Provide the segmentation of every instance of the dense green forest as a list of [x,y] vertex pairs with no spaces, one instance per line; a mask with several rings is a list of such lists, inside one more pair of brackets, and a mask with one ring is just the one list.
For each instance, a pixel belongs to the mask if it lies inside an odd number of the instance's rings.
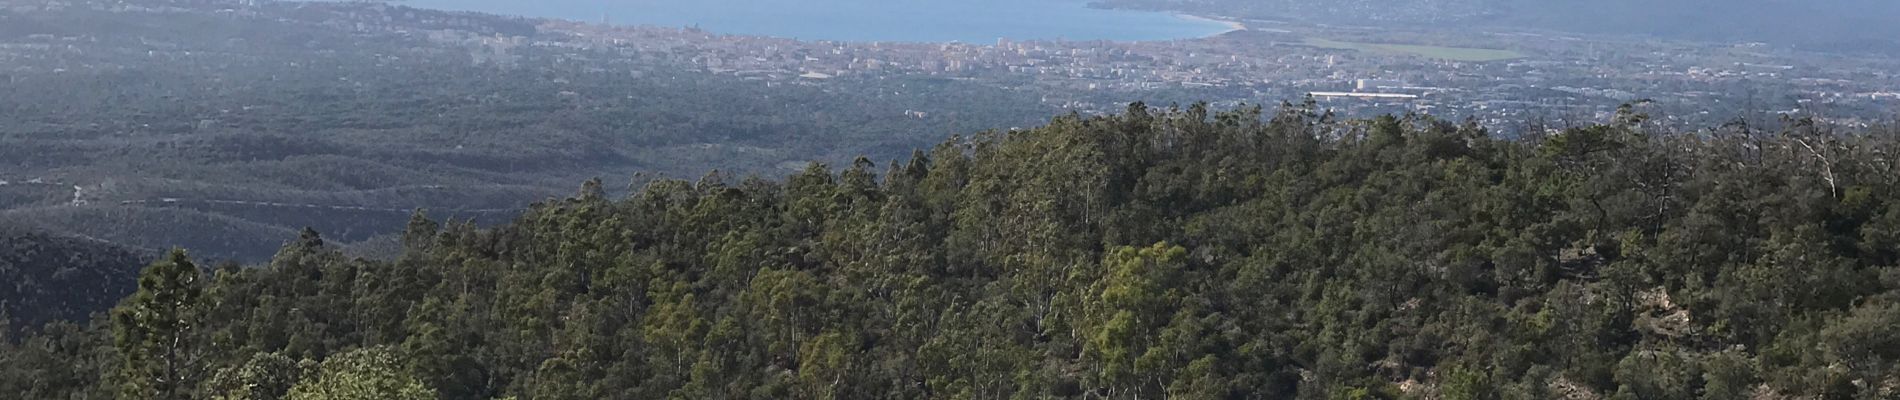
[[111,397],[257,399],[424,398],[973,398],[1680,399],[1893,398],[1900,390],[1900,176],[1892,158],[1900,143],[1888,128],[1839,133],[1796,118],[1774,133],[1737,124],[1699,132],[1660,132],[1631,110],[1608,124],[1504,141],[1476,126],[1410,116],[1339,122],[1305,104],[1275,110],[1152,109],[1138,104],[1115,116],[1057,118],[1040,128],[959,137],[885,165],[865,159],[835,170],[816,164],[781,181],[710,174],[697,181],[655,180],[626,198],[610,198],[605,182],[589,181],[571,198],[543,201],[511,224],[487,229],[415,215],[404,230],[402,256],[390,262],[345,257],[313,230],[282,249],[266,267],[206,267],[179,250],[145,268],[134,294],[90,324],[54,323],[0,347],[0,395],[35,399]]

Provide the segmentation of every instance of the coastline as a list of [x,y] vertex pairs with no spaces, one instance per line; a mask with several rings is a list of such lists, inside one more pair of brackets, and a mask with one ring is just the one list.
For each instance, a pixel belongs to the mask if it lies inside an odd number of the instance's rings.
[[1226,26],[1227,30],[1208,35],[1209,37],[1238,31],[1242,31],[1250,29],[1246,25],[1240,22],[1226,19],[1188,14],[1176,13],[1175,17],[1192,21],[1216,23]]

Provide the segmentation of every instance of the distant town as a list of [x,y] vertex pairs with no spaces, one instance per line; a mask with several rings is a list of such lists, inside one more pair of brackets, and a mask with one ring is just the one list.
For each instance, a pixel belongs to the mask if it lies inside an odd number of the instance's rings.
[[[1310,97],[1343,114],[1416,113],[1502,125],[1510,121],[1548,121],[1552,126],[1602,120],[1622,104],[1643,100],[1661,120],[1704,128],[1740,119],[1795,113],[1852,127],[1891,120],[1900,101],[1900,60],[1815,53],[1757,43],[1694,43],[1618,37],[1589,37],[1543,32],[1496,32],[1484,35],[1463,35],[1252,20],[1225,20],[1240,30],[1202,39],[1143,42],[997,40],[993,43],[857,43],[727,35],[682,27],[612,26],[576,21],[521,19],[538,29],[520,35],[474,29],[482,20],[460,13],[412,12],[410,21],[391,17],[386,5],[309,4],[299,6],[364,10],[348,20],[326,21],[330,25],[363,31],[393,32],[468,49],[475,61],[505,67],[524,52],[553,52],[570,61],[636,73],[652,66],[679,66],[776,85],[825,85],[829,81],[921,77],[972,82],[1033,94],[1047,105],[1084,113],[1113,112],[1131,101],[1211,101],[1217,105],[1270,104]],[[0,43],[0,61],[46,56],[49,49],[74,46],[86,38],[36,35],[15,43]],[[63,2],[53,1],[25,7],[62,7]],[[121,4],[129,12],[154,10]]]
[[1365,30],[1247,21],[1248,28],[1207,39],[1142,42],[1011,41],[942,44],[810,42],[771,38],[721,35],[687,28],[613,27],[550,20],[541,27],[567,36],[530,41],[524,38],[447,38],[498,48],[525,46],[611,49],[632,58],[660,57],[697,66],[710,73],[735,75],[777,84],[819,84],[826,79],[870,79],[898,75],[916,75],[985,82],[1043,94],[1046,103],[1085,112],[1111,112],[1142,92],[1175,91],[1228,103],[1277,102],[1309,95],[1347,113],[1412,112],[1498,123],[1539,117],[1553,121],[1602,120],[1622,104],[1647,99],[1666,120],[1705,126],[1751,116],[1713,114],[1710,109],[1748,109],[1767,115],[1793,112],[1855,127],[1890,119],[1900,100],[1900,60],[1851,58],[1770,48],[1761,44],[1676,43],[1614,38],[1589,38],[1531,33],[1503,33],[1467,40],[1505,55],[1469,55],[1474,49],[1369,43],[1406,35],[1374,35],[1358,48],[1312,37],[1368,37]]

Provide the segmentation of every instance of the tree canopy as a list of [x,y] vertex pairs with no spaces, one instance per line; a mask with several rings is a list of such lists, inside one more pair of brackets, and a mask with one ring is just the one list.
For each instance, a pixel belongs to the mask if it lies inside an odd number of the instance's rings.
[[179,252],[153,266],[114,318],[87,326],[54,326],[0,349],[0,393],[63,399],[126,386],[144,394],[237,398],[629,398],[1343,398],[1544,399],[1888,398],[1900,392],[1900,232],[1900,174],[1893,161],[1900,140],[1877,129],[1848,132],[1800,122],[1775,133],[1734,126],[1698,132],[1661,132],[1631,110],[1609,123],[1526,138],[1497,139],[1478,126],[1411,115],[1341,122],[1307,104],[1225,111],[1133,105],[1123,115],[1057,117],[1041,128],[963,136],[888,164],[864,159],[836,170],[817,164],[782,181],[711,174],[697,181],[653,180],[625,198],[612,198],[594,180],[572,198],[543,200],[513,223],[488,229],[417,215],[408,225],[402,256],[389,262],[348,258],[312,232],[284,247],[267,266],[199,271]]

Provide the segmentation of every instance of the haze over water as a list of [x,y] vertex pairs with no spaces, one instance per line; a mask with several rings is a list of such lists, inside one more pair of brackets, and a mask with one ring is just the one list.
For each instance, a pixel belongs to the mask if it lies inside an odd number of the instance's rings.
[[1164,13],[1138,11],[1093,9],[1082,0],[536,0],[412,0],[398,3],[414,7],[601,22],[604,18],[616,25],[692,26],[716,33],[783,37],[807,40],[993,43],[1000,38],[1015,40],[1041,39],[1139,41],[1205,37],[1230,30],[1225,24]]

